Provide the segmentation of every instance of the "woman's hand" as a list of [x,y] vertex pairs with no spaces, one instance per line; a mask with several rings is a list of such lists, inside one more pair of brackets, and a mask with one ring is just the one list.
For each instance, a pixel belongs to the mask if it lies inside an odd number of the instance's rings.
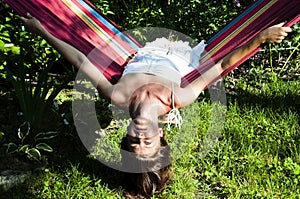
[[45,30],[43,26],[41,24],[39,20],[32,16],[28,13],[27,13],[26,17],[20,17],[27,31],[38,34],[40,34]]
[[261,43],[266,43],[264,42],[273,43],[278,43],[282,42],[282,41],[288,34],[288,33],[292,31],[293,30],[289,27],[283,27],[284,23],[281,23],[274,26],[268,28],[263,31],[259,34],[259,36]]

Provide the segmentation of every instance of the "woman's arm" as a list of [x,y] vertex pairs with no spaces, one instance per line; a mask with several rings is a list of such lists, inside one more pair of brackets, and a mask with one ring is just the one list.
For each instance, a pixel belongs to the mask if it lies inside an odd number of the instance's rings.
[[22,20],[26,29],[33,33],[35,33],[41,36],[54,48],[65,58],[73,65],[77,68],[81,70],[88,76],[99,91],[103,96],[110,98],[113,90],[113,86],[105,77],[87,58],[84,54],[72,46],[61,40],[55,37],[46,30],[37,19],[33,17],[28,13],[26,17],[21,17],[21,21]]
[[241,57],[244,57],[251,52],[257,48],[262,44],[266,43],[279,43],[289,34],[287,33],[292,31],[293,30],[289,27],[282,27],[283,23],[276,25],[266,29],[260,33],[249,42],[243,46],[235,50],[226,56],[225,56],[223,60],[219,61],[222,67],[222,71],[224,71],[229,68],[233,65],[238,61],[239,61]]
[[222,73],[227,69],[234,65],[238,61],[239,61],[241,57],[244,57],[254,50],[262,44],[267,42],[270,43],[275,43],[273,42],[279,43],[287,36],[288,32],[292,32],[292,29],[288,27],[282,27],[283,23],[267,28],[256,36],[245,45],[233,51],[227,55],[221,60],[213,66],[207,71],[195,80],[188,86],[184,88],[179,88],[177,92],[179,96],[177,96],[181,104],[181,108],[193,102],[205,88],[209,84],[219,78]]

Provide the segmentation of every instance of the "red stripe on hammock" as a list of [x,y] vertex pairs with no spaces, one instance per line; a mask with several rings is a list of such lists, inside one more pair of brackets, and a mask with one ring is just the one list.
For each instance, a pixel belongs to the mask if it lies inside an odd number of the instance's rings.
[[[5,0],[18,14],[25,16],[27,12],[39,19],[43,26],[51,33],[58,38],[72,45],[78,49],[86,55],[89,55],[91,52],[97,56],[97,60],[93,59],[95,56],[91,60],[95,65],[105,76],[111,83],[116,83],[120,77],[123,71],[125,63],[123,60],[123,64],[117,63],[98,49],[96,49],[92,41],[98,38],[98,35],[93,31],[71,10],[62,2],[58,0],[49,0],[45,1],[33,0]],[[101,60],[101,63],[98,62]],[[80,31],[85,30],[87,31]]]
[[[94,47],[92,50],[92,54],[95,54],[93,58],[92,59],[93,63],[95,63],[99,62],[98,53],[104,54],[109,58],[111,62],[115,62],[119,65],[122,65],[126,63],[126,58],[122,57],[122,55],[120,55],[112,48],[106,43],[110,41],[111,40],[103,40],[93,29],[88,26],[87,25],[88,29],[81,29],[81,32],[83,32],[87,35]],[[132,51],[132,48],[126,47],[127,42],[126,44],[122,39],[121,39],[110,29],[104,24],[99,22],[98,18],[97,18],[89,11],[77,1],[72,1],[78,8],[90,18],[91,18],[93,22],[103,29],[103,30],[107,35],[115,40],[118,45],[123,47],[128,52]],[[108,64],[104,65],[100,63],[97,65],[102,65],[104,68],[109,66],[111,64]],[[90,58],[91,55],[87,54],[88,57]],[[97,52],[97,55],[94,53]],[[98,49],[100,49],[99,53]]]
[[[50,0],[46,1],[34,0],[5,0],[17,13],[24,15],[28,12],[39,19],[44,26],[55,36],[71,44],[76,48],[81,50],[84,54],[88,55],[92,50],[97,56],[93,62],[111,83],[116,83],[121,76],[125,63],[123,64],[117,63],[98,49],[96,51],[94,44],[85,38],[92,35],[94,37],[95,33],[89,29],[87,25],[80,20],[76,15],[59,0]],[[185,86],[196,79],[214,64],[233,50],[243,45],[267,27],[277,24],[284,21],[287,21],[286,26],[291,26],[300,19],[300,0],[279,0],[273,6],[266,11],[248,27],[244,29],[227,44],[222,47],[212,55],[210,59],[202,64],[196,69],[184,77],[182,79],[182,86]],[[266,0],[249,13],[241,18],[226,31],[207,46],[206,50],[209,50],[222,41],[234,30],[239,29],[241,25],[252,15],[262,8],[262,6],[273,0]],[[257,49],[242,59],[236,64],[222,74],[221,77],[227,74],[259,50]],[[106,17],[93,5],[89,1],[84,1],[120,30],[117,25]],[[71,24],[79,25],[75,27]],[[131,40],[137,44],[139,43],[133,40]],[[84,11],[89,15],[88,11]],[[88,31],[80,31],[83,29]],[[101,64],[98,60],[102,60]]]
[[90,2],[86,0],[82,0],[92,8],[104,18],[108,21],[116,28],[121,32],[122,32],[134,43],[138,46],[142,48],[143,46],[130,35],[129,35],[124,32],[123,31],[117,24],[106,16],[102,14],[102,12],[94,5]]
[[[237,21],[230,27],[226,31],[222,32],[222,35],[218,37],[208,44],[206,48],[206,51],[210,51],[213,47],[217,45],[221,42],[229,35],[234,31],[236,30],[243,24],[252,16],[265,6],[269,1],[265,1],[259,4],[248,13],[242,17],[243,13],[238,14],[235,18],[239,18],[238,21]],[[249,5],[248,10],[250,7]]]
[[[211,57],[209,60],[201,64],[198,68],[194,70],[183,78],[182,85],[184,87],[199,77],[206,71],[214,64],[231,52],[235,49],[240,47],[252,39],[260,32],[269,27],[286,21],[285,26],[291,26],[300,20],[300,0],[291,0],[287,1],[283,0],[279,0],[270,8],[262,14],[259,18],[255,20],[248,26],[244,29],[227,44],[225,45],[215,53]],[[223,77],[240,65],[260,50],[262,48],[258,48],[244,57],[240,59],[237,63],[221,74],[219,79]],[[221,35],[218,39],[218,41],[222,41],[227,36]],[[226,31],[225,35],[227,35],[234,29],[230,29]],[[211,82],[210,85],[213,83],[215,82]]]

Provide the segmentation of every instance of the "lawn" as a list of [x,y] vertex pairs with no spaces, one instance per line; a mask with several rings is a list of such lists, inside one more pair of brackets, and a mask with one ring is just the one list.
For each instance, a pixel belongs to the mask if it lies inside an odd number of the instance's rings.
[[[226,105],[221,106],[211,102],[208,90],[198,98],[199,100],[182,111],[184,122],[182,129],[172,128],[167,134],[173,157],[173,171],[171,183],[164,191],[152,198],[300,198],[300,129],[299,125],[300,109],[300,82],[297,77],[290,81],[283,80],[272,75],[260,85],[252,86],[253,82],[247,82],[251,75],[246,75],[237,79],[234,89],[226,89]],[[52,144],[55,151],[48,155],[48,165],[28,177],[24,183],[15,187],[3,195],[8,198],[122,198],[122,174],[118,171],[105,166],[94,157],[105,157],[109,161],[116,159],[114,155],[103,152],[103,144],[110,146],[109,151],[118,152],[120,139],[125,132],[124,122],[113,121],[101,130],[106,132],[106,136],[98,141],[93,153],[89,153],[84,147],[72,126],[65,126],[66,131],[57,138]],[[67,92],[63,92],[60,96],[61,106],[70,111],[70,99]],[[224,79],[224,83],[228,86],[229,77]],[[205,142],[206,138],[213,142]]]

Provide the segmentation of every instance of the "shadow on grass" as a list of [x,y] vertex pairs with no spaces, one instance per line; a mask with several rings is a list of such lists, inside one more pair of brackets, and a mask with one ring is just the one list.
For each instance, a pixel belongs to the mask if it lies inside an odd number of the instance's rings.
[[[50,184],[53,180],[58,179],[60,183],[62,180],[66,180],[66,184],[63,185],[65,190],[67,183],[66,179],[60,179],[64,174],[68,175],[74,167],[80,172],[80,176],[88,177],[91,181],[88,186],[94,186],[93,183],[100,182],[101,186],[106,186],[112,190],[120,189],[123,184],[123,174],[118,171],[105,166],[98,161],[87,157],[90,154],[82,149],[78,149],[81,145],[77,145],[71,156],[67,154],[72,154],[66,151],[62,152],[58,152],[57,157],[49,156],[49,165],[46,167],[51,169],[52,174],[57,176],[50,180],[42,176],[45,175],[44,171],[37,172],[30,176],[28,178],[25,182],[14,187],[5,193],[0,195],[0,199],[18,199],[16,198],[25,199],[36,199],[45,198],[38,195],[43,191],[45,181]],[[69,182],[71,187],[82,186],[80,180],[76,179],[75,178],[74,182]],[[52,195],[58,197],[59,191],[53,190]],[[45,194],[51,195],[48,190]],[[79,187],[82,189],[85,187]]]
[[[58,154],[51,153],[49,157],[51,164],[54,168],[62,168],[66,169],[71,167],[71,165],[78,165],[78,169],[89,176],[94,177],[97,179],[101,179],[102,184],[107,184],[110,189],[114,189],[119,187],[123,184],[120,180],[123,173],[106,166],[99,161],[93,158],[89,157],[90,153],[84,146],[79,136],[78,135],[73,122],[70,122],[70,125],[61,130],[65,133],[59,138],[59,143],[56,144],[55,148],[58,149]],[[102,103],[95,103],[99,122],[102,128],[106,127],[110,124],[112,117],[111,113],[107,106],[107,102]],[[93,131],[91,132],[87,132],[86,137],[93,141],[101,137]],[[65,102],[63,106],[69,108],[72,106],[70,102]],[[73,120],[70,117],[69,120]]]
[[263,94],[260,95],[252,93],[249,92],[241,89],[238,89],[235,95],[228,95],[230,100],[235,102],[241,107],[248,106],[252,107],[254,106],[256,107],[267,108],[271,109],[276,112],[284,112],[291,111],[295,113],[300,116],[300,92],[299,94],[295,92],[289,91],[288,92],[284,94],[275,92],[269,95]]
[[[89,177],[92,181],[96,181],[100,180],[100,184],[107,187],[112,190],[120,188],[123,184],[123,173],[108,167],[104,165],[99,161],[88,156],[91,154],[83,145],[77,133],[73,121],[72,123],[71,101],[67,101],[62,104],[59,114],[66,113],[70,125],[64,125],[62,121],[58,127],[54,126],[59,129],[52,129],[61,132],[59,136],[55,138],[51,141],[47,142],[54,150],[54,152],[46,154],[48,164],[46,167],[53,171],[55,173],[65,175],[67,170],[69,173],[75,166],[82,175]],[[43,188],[43,182],[48,179],[43,179],[43,170],[34,173],[22,184],[16,186],[9,190],[8,192],[0,194],[0,199],[5,198],[5,199],[26,198],[30,199],[41,198],[38,194]],[[105,116],[102,121],[101,128],[105,128],[105,126],[109,124],[111,117],[108,113],[108,109],[99,104],[95,104],[97,108],[102,111],[96,113]],[[94,140],[100,137],[94,133],[87,133],[87,138]],[[34,194],[30,188],[32,185],[37,189],[42,189],[40,190],[34,190]],[[34,181],[42,183],[38,186]]]

